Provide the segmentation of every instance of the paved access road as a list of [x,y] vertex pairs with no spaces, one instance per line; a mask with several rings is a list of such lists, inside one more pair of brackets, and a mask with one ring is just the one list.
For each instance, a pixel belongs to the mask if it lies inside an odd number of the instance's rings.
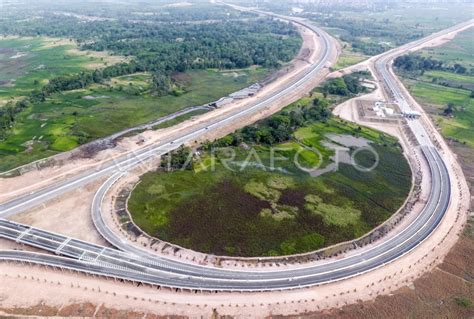
[[[5,220],[0,220],[0,236],[41,248],[66,257],[17,251],[0,252],[0,259],[7,260],[25,261],[147,283],[163,286],[197,290],[256,291],[290,289],[326,283],[351,277],[383,266],[412,250],[423,241],[437,228],[449,205],[451,193],[449,173],[441,156],[428,139],[423,137],[427,136],[421,123],[415,132],[431,172],[431,188],[430,197],[423,210],[414,221],[395,237],[384,241],[370,249],[342,259],[296,269],[264,271],[234,271],[188,264],[152,255],[133,246],[109,233],[107,227],[100,222],[100,213],[94,221],[102,235],[122,251],[103,247]],[[216,122],[174,140],[143,151],[138,160],[143,160],[158,153],[167,151],[206,130],[217,128],[244,115],[270,103],[280,96],[284,90],[242,111],[237,112],[222,121]],[[391,59],[387,58],[376,64],[377,70],[399,104],[406,103],[391,73],[386,71]],[[101,188],[94,201],[98,206],[92,209],[100,212],[100,203],[108,187],[121,173],[116,173]],[[305,81],[322,67],[324,63],[309,70],[307,74],[290,85],[287,89],[292,89]],[[76,187],[86,175],[49,191],[54,194],[55,190],[61,193],[69,187]],[[23,207],[21,200],[6,207],[3,213],[7,215]],[[123,160],[122,166],[125,171],[137,164],[137,158]],[[27,200],[34,202],[37,197],[51,196],[46,193],[33,194]],[[100,176],[114,172],[114,166],[106,167]],[[322,62],[329,49],[324,50]],[[324,37],[324,33],[319,34]]]
[[[143,148],[132,154],[128,154],[119,158],[109,161],[93,171],[86,171],[74,177],[44,188],[36,192],[24,195],[2,204],[0,204],[0,217],[5,218],[35,206],[55,197],[59,196],[71,190],[84,185],[100,177],[112,175],[118,171],[127,171],[147,160],[160,156],[186,143],[192,142],[201,136],[212,130],[216,130],[248,116],[255,114],[264,109],[279,99],[289,94],[295,89],[315,77],[325,66],[328,62],[334,49],[328,34],[312,25],[293,18],[286,18],[294,23],[304,26],[311,31],[316,33],[321,40],[321,47],[318,62],[312,65],[304,71],[285,88],[277,92],[273,92],[265,96],[259,101],[242,110],[238,110],[230,113],[224,118],[215,120],[210,123],[206,123],[189,131],[184,132],[179,136],[165,140],[158,144]],[[285,17],[277,16],[282,19]]]
[[[0,259],[26,261],[87,272],[163,286],[199,290],[254,291],[276,290],[296,288],[320,284],[351,277],[378,268],[410,251],[429,235],[437,227],[449,204],[450,192],[448,172],[436,150],[431,147],[422,147],[432,172],[432,182],[431,196],[424,210],[414,222],[396,237],[357,255],[319,265],[296,269],[255,272],[233,271],[187,264],[141,253],[140,251],[125,252],[100,246],[28,226],[0,219],[0,236],[46,250],[69,258],[18,251],[0,253]],[[31,255],[35,258],[30,260]]]

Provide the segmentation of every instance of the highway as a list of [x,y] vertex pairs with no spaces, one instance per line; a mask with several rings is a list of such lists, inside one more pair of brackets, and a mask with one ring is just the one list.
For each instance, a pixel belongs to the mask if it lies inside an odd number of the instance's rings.
[[93,171],[87,171],[65,180],[32,193],[21,196],[5,203],[0,204],[0,217],[5,218],[32,207],[84,185],[100,177],[107,176],[119,171],[127,171],[154,157],[158,157],[168,152],[177,148],[181,145],[193,141],[212,130],[216,130],[240,119],[259,112],[269,106],[280,98],[289,94],[295,89],[310,80],[320,72],[328,62],[333,50],[328,34],[310,24],[292,18],[288,18],[290,21],[303,26],[316,33],[322,40],[321,45],[322,45],[318,62],[312,65],[299,74],[298,77],[289,83],[287,87],[277,92],[272,92],[264,97],[259,101],[242,110],[238,110],[230,113],[226,118],[214,120],[214,122],[203,124],[178,136],[164,140],[160,143],[143,148],[133,153],[130,153],[116,159],[109,161]]
[[[167,287],[196,290],[229,291],[263,291],[292,289],[317,285],[345,279],[382,267],[408,253],[429,237],[438,226],[449,206],[451,195],[451,186],[449,174],[443,159],[431,142],[421,122],[417,119],[408,121],[418,140],[423,155],[431,171],[430,195],[421,213],[404,229],[396,236],[382,241],[371,248],[338,260],[331,260],[317,264],[309,264],[305,267],[280,270],[238,271],[195,265],[156,256],[130,244],[115,235],[102,220],[100,209],[104,196],[111,185],[127,171],[150,157],[165,153],[209,130],[221,127],[232,121],[264,107],[313,76],[323,67],[331,49],[327,35],[316,28],[310,27],[325,39],[326,47],[322,53],[320,62],[283,90],[251,106],[247,109],[233,113],[228,117],[187,133],[171,141],[165,141],[159,145],[146,148],[131,158],[122,158],[119,162],[121,169],[118,173],[114,164],[109,164],[94,173],[87,172],[80,176],[5,204],[0,207],[0,216],[4,217],[9,216],[47,199],[79,186],[97,176],[111,176],[96,194],[92,207],[93,220],[99,232],[114,246],[120,249],[111,249],[6,220],[0,218],[0,237],[5,238],[46,250],[55,254],[43,254],[20,251],[0,251],[0,259],[34,263]],[[393,52],[389,52],[376,62],[376,68],[386,86],[390,89],[395,100],[404,108],[410,108],[388,67],[394,57]],[[434,37],[431,36],[406,46],[406,51]]]
[[[92,206],[92,212],[94,224],[103,237],[107,239],[112,245],[126,251],[132,252],[137,255],[150,260],[153,259],[163,262],[160,258],[138,247],[131,245],[115,235],[113,231],[107,228],[106,224],[102,219],[100,209],[103,199],[107,191],[120,176],[120,174],[117,174],[104,183],[97,193]],[[403,105],[404,111],[408,110],[409,106],[393,78],[393,75],[389,73],[387,67],[394,55],[390,52],[387,57],[383,56],[376,65],[387,87],[391,88],[393,96],[397,103]],[[433,148],[432,144],[419,120],[409,120],[408,124],[412,129],[417,137],[420,145],[423,145],[422,150],[429,164],[436,158],[436,163],[442,162],[437,150]],[[407,50],[426,41],[430,41],[435,36],[430,36],[425,39],[417,41],[407,46]],[[448,175],[443,185],[446,189],[445,194],[449,194],[450,187]],[[298,275],[306,275],[316,270],[309,267],[305,273],[298,271]],[[381,246],[377,252],[382,251],[390,246]],[[433,205],[427,205],[427,210],[435,210]],[[424,224],[415,223],[412,227],[420,227]],[[442,193],[432,190],[431,194],[440,194],[440,198]],[[183,270],[182,265],[172,265]],[[461,25],[449,29],[449,30],[459,28]],[[448,206],[449,198],[444,201]],[[437,187],[439,183],[435,183],[432,187]],[[197,274],[203,274],[202,268]],[[365,257],[372,258],[373,256],[366,255]],[[433,198],[433,204],[437,200]],[[419,220],[426,222],[423,218]],[[352,259],[347,262],[354,262]],[[440,180],[434,178],[433,176],[433,180]],[[327,269],[322,270],[327,272]],[[293,272],[296,276],[297,273]]]
[[[437,152],[431,147],[421,147],[430,166],[433,180],[430,198],[423,211],[413,223],[392,240],[386,241],[360,254],[334,261],[305,268],[258,272],[232,271],[181,263],[151,256],[138,255],[104,247],[61,235],[5,220],[0,220],[0,236],[9,239],[46,250],[69,258],[58,257],[53,255],[36,254],[35,260],[40,255],[44,258],[40,263],[57,267],[66,264],[65,268],[162,286],[194,290],[231,291],[260,291],[290,289],[316,285],[349,278],[382,266],[402,256],[414,248],[436,228],[443,216],[449,204],[450,192],[448,172]],[[26,260],[31,253],[16,251],[19,261]],[[12,260],[12,252],[8,251],[5,259]],[[77,267],[78,263],[86,263],[88,268]],[[4,258],[0,252],[0,259]]]

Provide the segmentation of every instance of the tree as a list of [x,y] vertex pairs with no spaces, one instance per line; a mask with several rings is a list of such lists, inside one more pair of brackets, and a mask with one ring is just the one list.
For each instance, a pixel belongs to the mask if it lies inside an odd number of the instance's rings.
[[328,100],[324,98],[320,98],[316,97],[313,101],[313,106],[318,107],[327,108],[329,106],[329,102]]
[[287,128],[290,126],[291,120],[288,116],[280,115],[282,114],[278,114],[271,117],[268,122],[269,126],[273,128]]
[[161,162],[160,166],[168,171],[173,170],[184,169],[189,170],[193,168],[193,161],[192,157],[194,152],[188,147],[181,145],[178,149],[166,154],[161,157]]
[[455,64],[454,64],[453,68],[455,73],[460,74],[465,74],[467,70],[465,67],[458,63],[457,63]]
[[170,77],[163,74],[164,73],[156,72],[158,73],[154,73],[152,78],[153,88],[154,92],[159,96],[163,96],[169,94],[172,90],[172,85]]
[[446,107],[443,112],[443,113],[445,116],[449,116],[453,115],[455,108],[454,104],[452,103],[448,103]]
[[335,78],[337,79],[332,79],[326,82],[323,87],[322,91],[327,93],[330,94],[345,96],[349,95],[349,91],[343,79],[341,78]]
[[97,83],[101,83],[103,80],[103,76],[102,71],[98,70],[95,70],[92,75],[93,82]]

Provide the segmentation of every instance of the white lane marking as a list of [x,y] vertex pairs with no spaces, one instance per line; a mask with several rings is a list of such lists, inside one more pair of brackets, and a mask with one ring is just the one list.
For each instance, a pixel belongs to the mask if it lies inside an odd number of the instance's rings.
[[25,231],[21,232],[18,237],[17,237],[15,241],[18,243],[20,243],[21,242],[23,237],[25,236],[31,231],[32,227],[28,227]]
[[69,242],[69,241],[73,238],[69,237],[59,245],[55,252],[56,255],[59,255],[61,251]]

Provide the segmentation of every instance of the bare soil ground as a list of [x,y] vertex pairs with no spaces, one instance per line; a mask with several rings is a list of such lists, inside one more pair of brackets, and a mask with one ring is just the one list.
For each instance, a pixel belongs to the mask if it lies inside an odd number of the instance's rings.
[[[117,317],[144,317],[159,312],[160,315],[175,315],[187,317],[209,317],[218,314],[241,318],[274,316],[280,314],[288,317],[301,314],[297,317],[323,318],[340,317],[353,318],[366,317],[373,318],[385,317],[389,318],[410,317],[430,318],[437,317],[472,317],[472,308],[462,309],[455,309],[449,296],[453,295],[473,299],[472,278],[472,265],[473,245],[464,246],[464,237],[457,245],[462,247],[459,252],[454,251],[449,254],[445,263],[439,264],[454,245],[465,222],[465,204],[454,196],[452,206],[436,232],[416,249],[399,260],[374,271],[344,281],[313,288],[277,293],[242,294],[199,294],[177,293],[154,288],[114,282],[99,278],[87,277],[81,274],[54,271],[43,268],[13,264],[2,264],[2,272],[0,276],[0,310],[21,316],[21,312],[53,315],[54,309],[71,309],[71,314],[77,306],[82,309],[89,309],[89,304],[95,305],[95,316]],[[443,147],[445,156],[453,162],[450,152]],[[421,310],[424,303],[430,304],[432,310]],[[458,175],[462,173],[454,166],[448,169]],[[450,312],[436,309],[446,304]],[[435,277],[428,279],[426,273],[432,270]],[[418,286],[420,292],[413,296],[412,290],[416,291]],[[362,306],[365,312],[358,314]],[[387,301],[394,296],[399,299]],[[378,308],[372,308],[376,303]]]
[[[91,219],[90,212],[90,205],[97,189],[104,179],[101,179],[75,190],[69,192],[58,198],[48,201],[41,206],[26,211],[12,217],[11,219],[15,221],[54,232],[59,233],[100,245],[108,246],[108,244],[100,235],[95,228]],[[9,250],[13,249],[45,252],[40,250],[4,239],[0,239],[0,250]],[[0,266],[0,275],[2,268],[1,263]]]
[[[59,198],[50,201],[38,208],[32,209],[14,216],[11,219],[18,222],[55,232],[83,240],[101,245],[108,245],[106,241],[101,237],[94,227],[90,214],[90,204],[95,194],[97,187],[106,180],[100,179],[79,189],[71,191]],[[2,247],[0,242],[0,248]]]
[[[461,299],[474,300],[474,289],[473,285],[474,271],[471,260],[474,253],[474,228],[471,222],[454,248],[447,256],[444,262],[431,271],[407,286],[401,288],[388,295],[378,296],[374,301],[361,302],[322,312],[310,312],[304,313],[304,303],[300,305],[301,313],[293,315],[279,316],[277,312],[268,313],[268,318],[345,318],[350,319],[395,318],[472,318],[474,314],[474,308],[461,306],[457,301]],[[31,305],[20,305],[14,306],[6,305],[1,301],[9,299],[0,289],[0,317],[4,314],[21,317],[26,316],[95,317],[120,318],[191,318],[187,315],[167,316],[162,304],[153,310],[142,311],[126,309],[107,305],[107,299],[84,301],[72,298],[63,304],[52,305],[44,300],[39,300]],[[31,279],[31,275],[21,279],[33,283],[44,284],[41,280]],[[205,317],[210,317],[215,312],[208,306]],[[83,287],[75,287],[80,292],[87,293]],[[224,315],[226,313],[217,308],[216,313]],[[131,305],[135,297],[129,297],[128,301]],[[89,288],[89,295],[93,291]],[[5,283],[0,277],[0,282]],[[236,318],[242,317],[236,314]],[[111,292],[107,295],[111,297]]]
[[[34,170],[17,177],[9,178],[0,178],[0,202],[6,201],[17,196],[48,185],[78,172],[100,166],[104,161],[108,161],[119,156],[130,154],[142,147],[146,147],[174,136],[180,132],[190,131],[197,126],[225,116],[237,109],[242,109],[246,108],[257,100],[270,93],[278,91],[287,83],[293,80],[296,76],[309,67],[308,63],[294,58],[286,76],[278,79],[267,85],[257,94],[253,97],[236,101],[223,107],[183,122],[172,127],[155,131],[149,130],[139,135],[145,139],[145,143],[137,145],[137,136],[125,138],[120,141],[116,147],[100,152],[92,158],[71,158],[70,153],[64,153],[57,157],[54,165],[40,170]],[[203,136],[200,141],[215,139],[246,125],[268,116],[301,97],[304,93],[308,92],[323,80],[328,72],[327,67],[310,81],[301,86],[289,95],[282,98],[277,102],[256,114],[229,125],[222,129],[210,132],[207,136]],[[320,51],[320,38],[306,30],[301,30],[303,41],[302,50],[311,49],[310,59],[316,62]],[[330,59],[334,63],[337,59],[338,52],[334,52]]]
[[[400,289],[387,296],[379,296],[373,301],[350,305],[324,312],[317,312],[300,316],[277,316],[273,318],[312,318],[316,319],[331,318],[351,319],[392,318],[468,318],[474,318],[474,269],[472,265],[474,253],[474,223],[473,219],[466,228],[463,235],[446,257],[444,262],[431,271],[415,281],[409,286]],[[462,299],[471,301],[471,306],[464,306],[460,304]]]
[[[313,288],[277,293],[243,294],[198,294],[178,293],[146,287],[108,281],[104,279],[87,277],[81,274],[74,274],[48,270],[43,268],[10,264],[2,265],[3,274],[0,278],[0,307],[7,313],[21,313],[30,314],[36,310],[36,314],[58,312],[65,308],[72,309],[81,308],[83,304],[93,304],[98,314],[101,307],[108,309],[100,313],[108,317],[148,316],[157,312],[161,315],[177,315],[187,317],[205,316],[210,317],[215,311],[219,314],[240,318],[245,317],[263,317],[280,314],[287,316],[299,314],[304,317],[327,316],[340,317],[346,306],[353,304],[356,310],[362,305],[371,311],[368,315],[377,316],[376,310],[371,310],[372,300],[388,304],[383,296],[405,292],[411,292],[413,281],[427,272],[436,267],[457,239],[457,234],[462,225],[462,219],[451,228],[456,211],[450,210],[449,217],[444,220],[437,233],[433,234],[430,241],[424,243],[415,251],[410,253],[401,260],[369,273],[344,281]],[[448,291],[461,291],[463,295],[470,296],[462,286],[458,289],[454,281],[442,281],[433,298],[439,295],[439,291],[445,286],[449,287]],[[459,268],[458,264],[470,264],[466,262],[456,262],[449,257],[449,267]],[[381,309],[382,313],[390,317],[389,309]],[[20,286],[23,292],[21,296],[15,293]],[[471,255],[470,251],[461,253],[463,257]],[[347,318],[354,318],[357,314],[348,313]],[[422,302],[432,295],[428,294],[425,299],[419,298]],[[419,283],[420,290],[425,286]],[[327,311],[323,313],[315,312],[321,310]],[[96,300],[101,300],[100,306]],[[432,283],[428,279],[427,285]]]
[[462,167],[467,180],[470,185],[471,193],[471,208],[474,207],[474,153],[474,149],[462,144],[455,142],[449,142],[451,148],[457,156],[457,158],[460,163]]

